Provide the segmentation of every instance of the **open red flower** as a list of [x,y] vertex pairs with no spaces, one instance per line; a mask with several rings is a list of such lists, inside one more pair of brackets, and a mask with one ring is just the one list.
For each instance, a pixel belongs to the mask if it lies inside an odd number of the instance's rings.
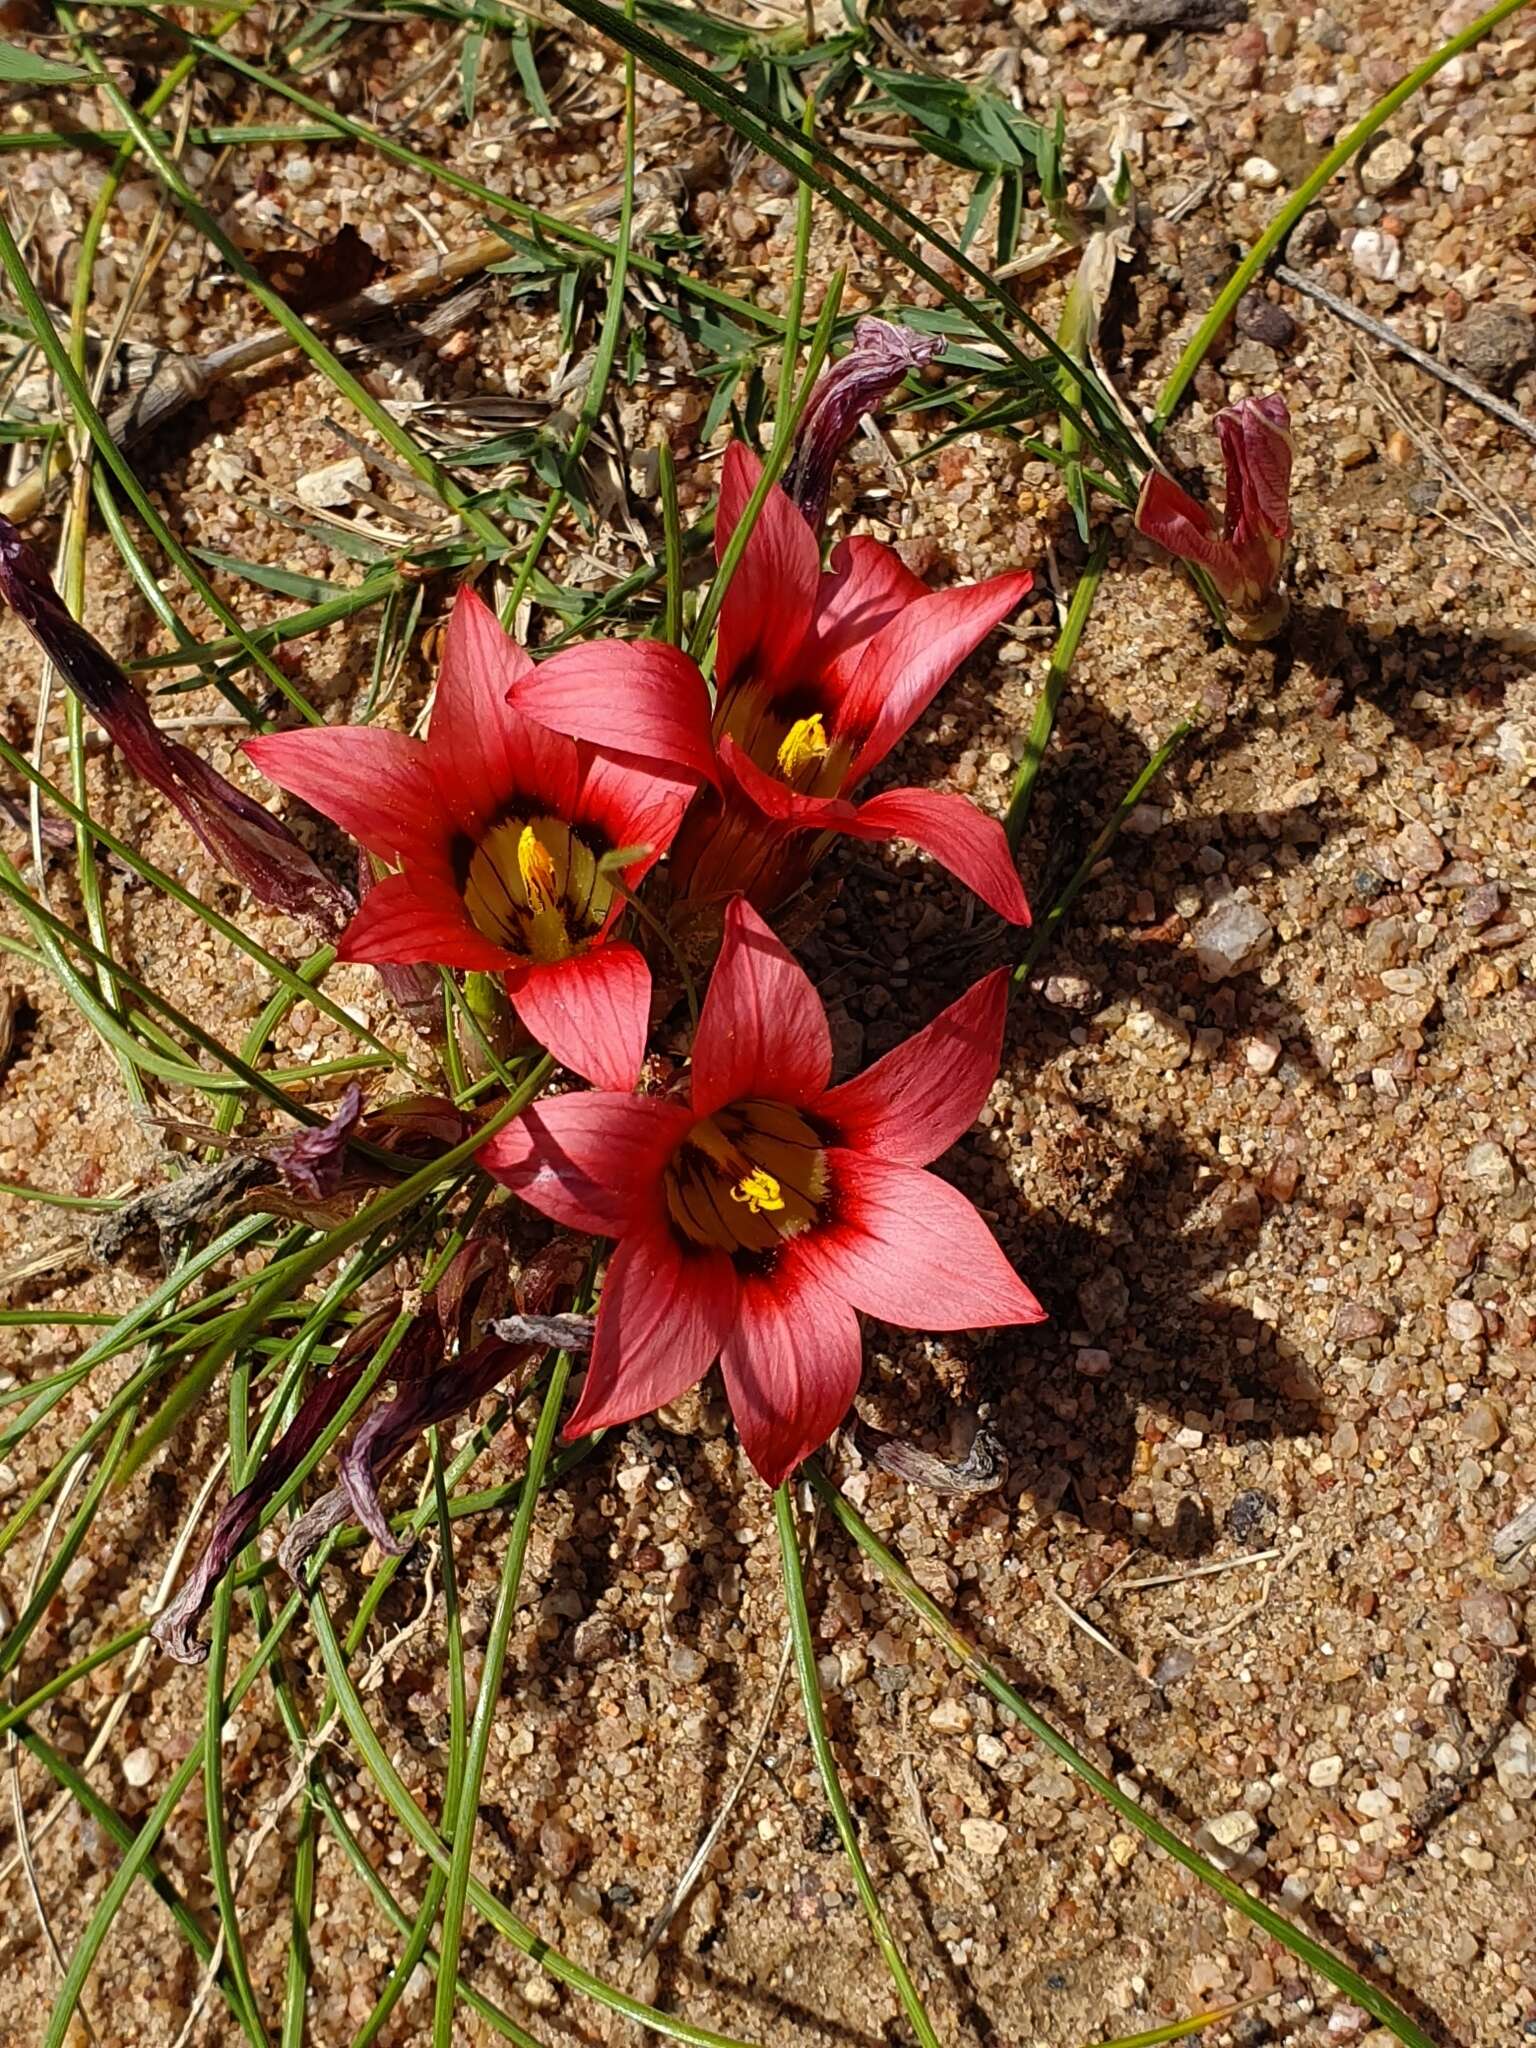
[[[630,1088],[643,1060],[650,995],[650,973],[637,948],[612,936],[625,898],[604,858],[620,849],[643,849],[621,872],[631,890],[671,843],[694,785],[692,779],[555,734],[508,705],[509,691],[533,665],[480,600],[463,589],[451,615],[427,740],[367,727],[316,728],[251,739],[245,750],[265,775],[336,822],[370,852],[400,868],[372,888],[339,942],[340,958],[377,963],[422,963],[499,973],[523,1023],[564,1065],[605,1087]],[[655,644],[608,643],[571,650],[588,676],[608,677],[618,689],[638,671],[693,669],[684,655]]]
[[1007,970],[991,974],[928,1026],[854,1079],[832,1088],[828,1019],[808,977],[739,896],[726,911],[724,940],[695,1038],[687,1103],[608,1092],[574,1093],[539,1104],[489,1142],[479,1161],[533,1207],[568,1227],[618,1239],[602,1291],[589,1372],[567,1436],[630,1420],[679,1396],[719,1358],[742,1442],[761,1476],[774,1486],[829,1435],[849,1410],[861,1375],[860,1311],[909,1328],[954,1329],[1033,1323],[1044,1315],[971,1203],[952,1185],[922,1170],[975,1120],[998,1068],[1007,997]]
[[1241,638],[1266,639],[1283,625],[1287,609],[1277,590],[1290,530],[1289,496],[1293,456],[1288,411],[1281,397],[1272,394],[1243,400],[1219,413],[1216,423],[1226,472],[1224,530],[1218,535],[1211,512],[1160,471],[1152,470],[1144,480],[1135,516],[1136,529],[1178,557],[1205,570],[1234,615],[1233,630]]
[[[518,706],[561,731],[676,761],[715,785],[695,802],[669,863],[676,895],[717,902],[739,891],[767,909],[797,886],[831,836],[913,840],[1011,922],[1028,923],[1029,909],[1000,825],[959,795],[899,787],[857,804],[851,794],[907,733],[951,674],[1032,587],[1027,571],[932,592],[889,549],[864,536],[841,541],[823,575],[815,533],[782,489],[771,490],[727,593],[719,619],[714,712],[703,689],[665,695],[660,674],[625,677],[625,688],[601,695],[582,689],[579,674],[542,665],[517,687]],[[715,533],[722,554],[761,475],[758,459],[739,442],[726,450]]]

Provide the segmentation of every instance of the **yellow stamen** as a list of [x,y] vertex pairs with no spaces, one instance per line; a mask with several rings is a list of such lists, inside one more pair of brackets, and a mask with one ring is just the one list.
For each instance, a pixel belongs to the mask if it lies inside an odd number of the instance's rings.
[[532,827],[524,825],[517,843],[517,860],[519,872],[534,912],[552,909],[559,893],[559,881],[554,859],[549,850],[536,835]]
[[794,721],[777,750],[777,763],[784,776],[792,780],[803,770],[818,765],[829,753],[831,747],[820,712]]
[[765,1169],[757,1168],[744,1175],[731,1189],[732,1201],[744,1204],[754,1216],[767,1211],[782,1211],[785,1204],[780,1182]]

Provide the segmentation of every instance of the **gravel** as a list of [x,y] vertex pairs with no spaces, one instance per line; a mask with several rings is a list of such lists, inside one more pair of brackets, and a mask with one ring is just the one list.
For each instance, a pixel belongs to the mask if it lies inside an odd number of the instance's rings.
[[[1270,1894],[1411,1995],[1446,2048],[1507,2048],[1535,2023],[1530,1548],[1495,1559],[1492,1539],[1536,1500],[1536,1036],[1533,575],[1495,510],[1536,500],[1534,451],[1462,400],[1355,342],[1320,309],[1269,285],[1295,334],[1245,332],[1206,364],[1167,442],[1182,475],[1218,493],[1214,411],[1249,387],[1285,390],[1298,445],[1290,635],[1268,652],[1217,647],[1195,595],[1121,534],[1070,686],[1020,858],[1042,907],[1164,731],[1193,712],[1199,730],[1080,902],[1011,1019],[1006,1074],[943,1170],[981,1204],[1053,1319],[1023,1334],[869,1332],[862,1416],[944,1455],[979,1416],[1007,1451],[1007,1484],[970,1500],[925,1495],[842,1448],[836,1462],[871,1519],[1035,1699],[1150,1808],[1190,1817],[1252,1815]],[[792,1685],[692,1913],[642,1965],[643,1933],[716,1812],[771,1690],[784,1625],[768,1505],[709,1396],[605,1444],[541,1509],[488,1771],[476,1866],[510,1906],[588,1965],[718,2030],[805,2048],[900,2026],[824,1812]],[[1296,2048],[1369,2037],[1348,2009],[1068,1780],[907,1622],[824,1524],[810,1577],[818,1657],[838,1675],[832,1731],[867,1853],[943,2039],[1057,2043],[1144,2031],[1233,1998]],[[1008,11],[907,9],[902,30],[924,62],[972,78],[1005,61],[1032,117],[1064,101],[1074,162],[1100,170],[1122,106],[1141,130],[1139,255],[1117,302],[1116,382],[1144,402],[1278,196],[1241,175],[1255,157],[1294,181],[1433,40],[1427,13],[1341,0],[1327,15],[1270,7],[1207,37],[1129,21],[1112,36],[1041,0]],[[1397,117],[1415,160],[1384,192],[1343,176],[1292,236],[1292,260],[1432,351],[1484,307],[1536,312],[1526,253],[1536,40],[1521,16]],[[313,379],[285,368],[229,391],[156,448],[148,474],[190,543],[310,576],[357,573],[277,495],[343,457]],[[849,468],[839,511],[941,580],[1077,559],[1052,470],[1000,438],[922,454],[932,423],[902,416]],[[984,916],[913,854],[858,849],[806,949],[845,1043],[873,1059],[1010,949]],[[159,1176],[159,1136],[126,1116],[116,1068],[43,975],[10,959],[24,1002],[0,1100],[0,1176],[84,1195]],[[541,204],[591,190],[612,173],[617,77],[596,47],[553,31],[582,105],[547,135],[497,74],[468,125],[400,101],[416,142]],[[144,1481],[107,1496],[89,1587],[49,1606],[20,1687],[137,1622],[222,1431],[216,1399]],[[234,153],[213,195],[245,222],[279,198],[299,240],[353,219],[395,264],[478,232],[477,210],[339,147],[293,184],[287,147]],[[939,697],[889,772],[964,788],[997,813],[1040,681],[1046,601]],[[544,392],[561,364],[551,302],[493,297],[457,361],[408,347],[369,366],[385,399]],[[247,1027],[267,993],[251,967],[109,872],[106,913],[136,969],[226,1033]],[[398,1953],[349,1867],[322,1847],[310,2022],[318,2041],[351,2038]],[[89,1997],[126,2048],[176,2039],[198,1980],[142,1890],[103,1952]],[[783,306],[787,197],[749,162],[684,220],[708,274]],[[132,1820],[201,1726],[198,1681],[155,1663],[136,1681],[98,1780]],[[411,1790],[436,1811],[448,1734],[437,1611],[367,1697]],[[300,935],[239,905],[183,830],[90,749],[89,792],[102,820],[294,959]],[[642,329],[665,378],[620,404],[631,449],[671,437],[688,507],[708,497],[717,468],[696,443],[705,403],[673,332]],[[135,332],[212,346],[258,325],[231,283],[179,241],[151,283]],[[225,1757],[236,1855],[290,1783],[288,1749],[261,1687],[234,1718]],[[97,1832],[62,1824],[36,1845],[49,1920],[68,1954],[116,1858]],[[278,2013],[289,1942],[287,1834],[279,1829],[242,1888],[252,1969],[269,2020]],[[334,92],[366,109],[444,47],[437,22],[374,24]],[[73,155],[8,156],[7,185],[29,221],[78,229],[96,167]],[[30,2040],[57,1980],[14,1878],[0,2037]],[[303,679],[331,718],[358,705],[372,673],[369,632],[341,627],[301,650]],[[338,1763],[334,1781],[368,1854],[413,1904],[426,1874],[361,1775]],[[166,644],[109,550],[93,542],[87,614],[126,654]],[[460,1523],[458,1566],[469,1641],[484,1643],[507,1529]],[[829,219],[817,234],[818,279],[846,263],[850,310],[903,295],[896,273]],[[38,1302],[118,1312],[145,1292],[143,1274],[52,1269],[26,1284]],[[162,1862],[200,1912],[208,1900],[203,1817],[196,1797],[171,1817]],[[512,2009],[552,1997],[523,1960],[472,1938],[475,1983]],[[104,1396],[94,1384],[6,1461],[29,1488]],[[973,181],[903,155],[904,197],[959,228]],[[0,623],[7,734],[26,745],[37,670],[16,629]],[[57,1242],[56,1214],[5,1204],[0,1259],[13,1271]],[[343,1035],[301,1007],[272,1050],[284,1062],[339,1056]],[[690,118],[645,86],[643,136],[658,160],[693,141]],[[58,1371],[79,1347],[51,1331],[7,1332],[19,1376]],[[120,1662],[79,1688],[61,1725],[79,1743],[118,1697]],[[129,214],[112,220],[102,263],[122,283],[146,229]],[[372,1021],[387,1021],[373,977],[344,966],[327,986]],[[378,1615],[379,1641],[422,1609],[412,1565]],[[621,2037],[560,1990],[550,2031]],[[419,713],[429,676],[413,656],[386,721]],[[224,581],[249,625],[291,602]],[[1395,275],[1359,268],[1361,234],[1398,244]],[[36,1558],[35,1537],[4,1561],[13,1608]],[[419,2040],[429,2000],[417,1981],[393,2038]],[[1057,279],[1021,286],[1048,326],[1060,315]],[[1124,1664],[1070,1624],[1051,1591],[1122,1648]],[[1533,413],[1536,376],[1514,368],[1507,393]],[[65,862],[49,874],[60,911],[78,915]],[[49,1797],[39,1766],[21,1760],[31,1810]],[[233,734],[198,735],[231,773]],[[1405,445],[1380,380],[1416,423]],[[204,2036],[232,2040],[216,2001]]]

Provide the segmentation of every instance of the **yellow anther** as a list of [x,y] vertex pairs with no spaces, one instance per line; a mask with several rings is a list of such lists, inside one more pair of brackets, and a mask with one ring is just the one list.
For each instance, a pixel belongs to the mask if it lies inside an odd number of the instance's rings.
[[831,743],[828,739],[820,712],[794,721],[777,750],[777,763],[782,773],[792,780],[804,769],[820,763],[830,751]]
[[524,826],[517,842],[518,869],[532,908],[536,911],[552,908],[558,895],[558,876],[553,856],[530,826]]
[[769,1211],[782,1211],[785,1205],[780,1183],[772,1174],[761,1168],[755,1168],[747,1174],[731,1188],[731,1199],[747,1207],[753,1215]]

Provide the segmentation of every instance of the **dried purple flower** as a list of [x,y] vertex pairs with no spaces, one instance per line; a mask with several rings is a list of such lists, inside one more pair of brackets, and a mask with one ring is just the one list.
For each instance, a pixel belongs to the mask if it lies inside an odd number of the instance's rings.
[[291,1424],[263,1458],[249,1483],[230,1498],[218,1516],[201,1559],[175,1599],[155,1618],[150,1633],[170,1656],[183,1663],[203,1663],[208,1653],[195,1632],[218,1583],[255,1532],[266,1503],[294,1473],[313,1444],[335,1416],[365,1368],[370,1353],[397,1314],[397,1303],[382,1307],[354,1327],[330,1371],[310,1388]]
[[[294,1575],[327,1534],[349,1520],[358,1520],[381,1549],[395,1553],[405,1547],[394,1537],[379,1498],[379,1482],[425,1429],[463,1413],[504,1380],[528,1374],[549,1346],[540,1338],[514,1345],[495,1334],[497,1316],[512,1295],[518,1309],[535,1327],[573,1283],[580,1257],[573,1239],[557,1238],[527,1261],[515,1286],[509,1287],[504,1250],[495,1239],[480,1237],[467,1242],[439,1283],[430,1308],[417,1313],[389,1362],[397,1393],[368,1412],[338,1458],[340,1482],[294,1522],[278,1551],[283,1564]],[[401,1310],[396,1297],[376,1308],[351,1331],[329,1373],[311,1388],[292,1424],[262,1460],[252,1480],[220,1512],[205,1552],[180,1593],[153,1623],[152,1633],[168,1654],[182,1662],[202,1662],[207,1654],[194,1633],[218,1582],[256,1531],[265,1505],[294,1472],[335,1415]]]
[[784,479],[785,491],[814,531],[822,526],[836,462],[863,419],[877,408],[914,368],[922,367],[944,350],[942,337],[924,336],[876,317],[864,317],[856,323],[852,349],[825,373],[813,392],[797,429],[794,448]]
[[362,1087],[355,1081],[347,1085],[333,1114],[323,1126],[308,1128],[272,1147],[267,1155],[292,1191],[317,1202],[329,1199],[340,1191],[345,1170],[347,1146],[361,1118],[363,1101]]
[[89,712],[100,723],[134,771],[175,805],[211,854],[261,903],[307,920],[327,938],[334,937],[352,913],[351,898],[324,875],[287,828],[184,745],[169,739],[158,730],[142,697],[108,651],[69,613],[54,587],[45,565],[11,522],[0,515],[0,593]]

